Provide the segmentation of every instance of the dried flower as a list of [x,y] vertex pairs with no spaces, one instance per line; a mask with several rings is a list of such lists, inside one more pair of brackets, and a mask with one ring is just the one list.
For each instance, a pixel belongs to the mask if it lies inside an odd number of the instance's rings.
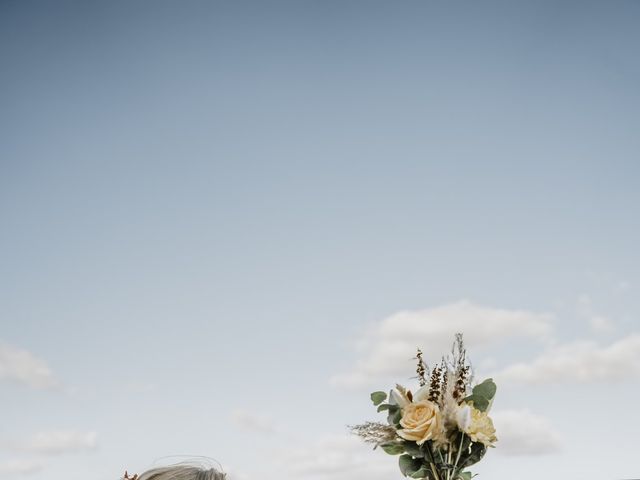
[[470,366],[466,364],[466,350],[464,346],[463,338],[461,333],[456,333],[455,340],[453,347],[453,362],[455,370],[455,376],[456,380],[453,392],[453,398],[459,402],[466,396],[467,386],[469,379]]
[[442,380],[440,396],[438,402],[441,406],[445,405],[445,401],[447,392],[448,384],[449,371],[446,362],[443,356],[441,363],[442,373]]
[[377,422],[364,422],[366,423],[353,426],[349,426],[351,433],[356,435],[363,439],[364,442],[373,444],[377,447],[381,444],[395,440],[397,438],[396,431],[394,427]]
[[430,382],[429,396],[429,400],[433,402],[437,402],[438,398],[440,397],[441,389],[441,382],[442,366],[437,366],[433,368],[431,375]]
[[417,367],[416,371],[420,387],[426,385],[426,379],[427,369],[423,360],[423,354],[420,348],[418,348],[416,357],[417,361]]

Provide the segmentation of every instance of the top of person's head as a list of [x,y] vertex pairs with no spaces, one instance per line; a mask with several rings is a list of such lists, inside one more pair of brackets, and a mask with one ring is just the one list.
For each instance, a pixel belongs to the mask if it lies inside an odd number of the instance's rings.
[[153,468],[135,477],[124,477],[127,478],[135,478],[138,480],[226,480],[226,474],[219,471],[209,465],[200,465],[193,463],[181,463],[178,464]]

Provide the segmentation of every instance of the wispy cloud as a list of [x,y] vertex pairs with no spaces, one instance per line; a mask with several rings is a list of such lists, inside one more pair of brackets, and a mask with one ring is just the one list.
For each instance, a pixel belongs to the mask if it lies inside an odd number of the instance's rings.
[[593,302],[590,296],[586,294],[582,294],[578,297],[577,306],[577,312],[579,316],[587,320],[592,331],[596,333],[606,333],[614,330],[614,325],[612,320],[608,317],[597,312],[593,305]]
[[276,432],[275,424],[271,419],[256,413],[241,409],[236,409],[231,414],[231,418],[234,424],[245,430],[267,434],[272,434]]
[[417,311],[405,311],[397,313],[377,323],[359,339],[359,357],[354,365],[349,371],[333,376],[330,381],[335,386],[355,388],[367,385],[382,377],[397,375],[406,376],[407,366],[410,356],[419,344],[427,353],[438,351],[438,355],[449,350],[455,332],[464,332],[466,344],[476,346],[497,344],[510,337],[526,337],[538,339],[544,339],[550,336],[552,329],[553,315],[519,310],[511,310],[487,307],[474,304],[466,300],[454,303],[434,308]]
[[59,386],[59,382],[54,376],[51,370],[45,361],[37,357],[28,351],[5,343],[0,343],[0,379],[14,381],[36,389],[41,389],[54,388]]
[[300,478],[310,478],[326,480],[349,480],[355,478],[365,478],[373,480],[384,480],[398,475],[396,464],[381,450],[372,452],[370,446],[364,444],[357,438],[346,434],[340,435],[327,435],[306,445],[298,445],[280,452],[276,460],[278,467],[283,473],[283,477]]
[[555,430],[547,418],[534,414],[527,410],[507,410],[492,412],[492,416],[499,438],[496,451],[501,454],[512,456],[519,455],[540,455],[556,453],[562,449],[561,435]]
[[37,460],[8,460],[0,463],[0,478],[6,478],[27,475],[39,472],[43,469],[43,464]]
[[620,380],[640,374],[640,334],[633,334],[606,346],[601,346],[593,341],[578,341],[558,345],[544,352],[533,361],[524,363],[516,363],[493,375],[500,380],[509,380],[537,384],[567,381],[586,382],[595,381]]
[[29,438],[22,440],[17,440],[8,442],[4,445],[10,449],[33,453],[44,454],[58,454],[74,452],[85,450],[91,450],[97,448],[97,432],[62,431],[43,431],[35,434]]

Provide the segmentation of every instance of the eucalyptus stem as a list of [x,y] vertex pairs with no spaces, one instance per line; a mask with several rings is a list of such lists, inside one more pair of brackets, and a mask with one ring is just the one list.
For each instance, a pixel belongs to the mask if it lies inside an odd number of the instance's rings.
[[458,450],[454,466],[453,465],[454,479],[455,480],[456,471],[461,454],[464,441],[465,434],[463,432],[461,435],[461,441]]
[[431,443],[430,441],[427,445],[427,452],[429,456],[430,460],[430,466],[435,478],[435,480],[440,480],[440,477],[438,473],[437,469],[435,465],[435,461],[432,450],[431,449]]
[[442,453],[440,449],[437,449],[437,452],[440,458],[440,461],[441,463],[446,465],[446,463],[442,455]]

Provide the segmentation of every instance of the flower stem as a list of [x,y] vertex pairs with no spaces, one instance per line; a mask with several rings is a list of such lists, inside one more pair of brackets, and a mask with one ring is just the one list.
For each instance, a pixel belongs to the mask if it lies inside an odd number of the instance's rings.
[[434,475],[435,479],[436,480],[440,480],[440,477],[436,468],[433,453],[431,449],[431,443],[427,444],[427,452],[429,456],[431,469]]
[[463,433],[462,432],[460,444],[458,450],[455,462],[453,469],[454,479],[455,480],[455,477],[458,464],[461,454],[464,441],[465,434]]

